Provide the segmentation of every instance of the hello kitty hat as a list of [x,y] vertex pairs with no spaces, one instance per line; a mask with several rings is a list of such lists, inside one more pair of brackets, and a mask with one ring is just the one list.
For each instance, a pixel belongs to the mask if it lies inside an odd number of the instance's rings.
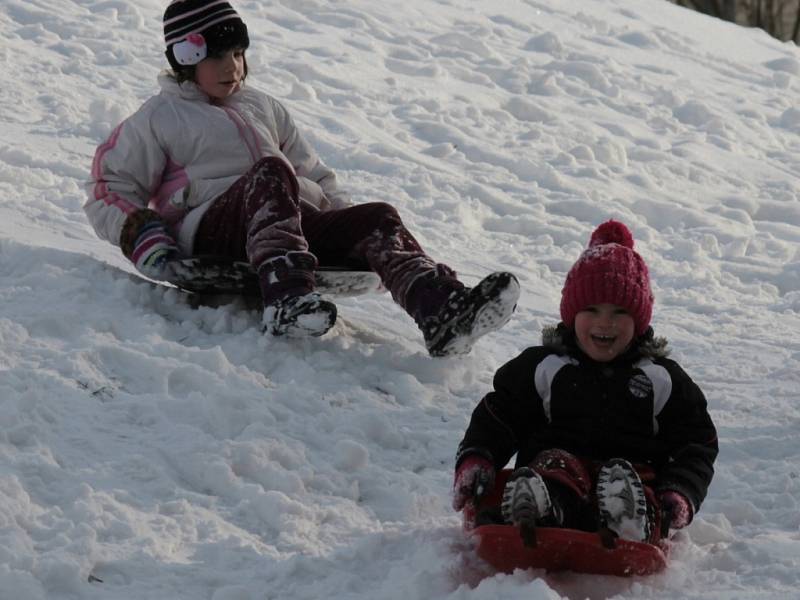
[[214,56],[232,48],[246,49],[249,45],[249,38],[246,26],[230,3],[225,0],[173,0],[165,10],[163,22],[167,59],[175,71],[196,65],[208,56]]

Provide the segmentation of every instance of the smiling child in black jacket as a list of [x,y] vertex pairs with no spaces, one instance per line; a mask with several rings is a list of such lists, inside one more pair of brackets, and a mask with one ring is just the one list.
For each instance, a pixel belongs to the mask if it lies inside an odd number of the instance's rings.
[[493,390],[486,395],[475,410],[457,455],[453,506],[458,511],[491,489],[496,473],[517,453],[516,468],[505,489],[502,511],[504,521],[527,527],[541,525],[568,527],[606,533],[633,540],[655,542],[669,530],[688,526],[704,499],[714,473],[713,464],[718,453],[717,436],[703,393],[675,361],[667,358],[666,340],[654,337],[650,323],[653,302],[647,266],[633,247],[633,238],[624,224],[609,220],[594,231],[589,246],[569,272],[562,293],[560,325],[545,330],[541,346],[529,348],[496,371]]

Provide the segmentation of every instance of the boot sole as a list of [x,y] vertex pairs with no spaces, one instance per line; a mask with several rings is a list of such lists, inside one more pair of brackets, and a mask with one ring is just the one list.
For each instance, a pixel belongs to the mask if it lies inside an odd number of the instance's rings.
[[300,338],[311,337],[320,337],[329,331],[335,323],[337,316],[337,309],[335,304],[323,300],[319,306],[306,307],[307,312],[298,312],[297,314],[280,317],[287,320],[279,326],[271,328],[265,325],[262,331],[267,332],[276,337]]
[[334,326],[337,316],[337,312],[335,308],[331,311],[323,311],[311,314],[302,314],[297,316],[292,324],[288,326],[283,335],[290,338],[319,337],[325,334]]
[[523,543],[527,547],[536,547],[537,543],[536,528],[540,520],[551,515],[553,507],[548,490],[541,476],[528,468],[519,469],[507,484],[504,490],[501,506],[501,511],[506,521],[519,528]]
[[647,506],[643,485],[638,475],[629,462],[621,459],[615,459],[603,467],[598,474],[596,495],[602,524],[615,533],[618,537],[635,541],[645,541],[649,536],[649,526],[647,518]]
[[429,350],[430,355],[436,357],[458,356],[468,354],[477,340],[481,337],[504,326],[513,316],[520,294],[520,286],[518,280],[509,273],[502,273],[493,280],[484,284],[488,289],[482,290],[481,294],[491,298],[476,310],[460,316],[452,329],[456,332],[451,338],[436,340],[430,345]]

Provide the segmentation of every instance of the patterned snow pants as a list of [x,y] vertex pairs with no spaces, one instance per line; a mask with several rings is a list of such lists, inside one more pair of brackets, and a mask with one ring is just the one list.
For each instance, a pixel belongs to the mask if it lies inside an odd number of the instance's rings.
[[[289,296],[307,293],[314,288],[314,269],[319,264],[333,266],[354,261],[366,265],[378,274],[395,301],[417,320],[436,310],[452,290],[462,286],[450,268],[431,259],[403,224],[395,208],[387,203],[373,202],[340,209],[321,211],[300,204],[297,179],[291,169],[279,158],[268,157],[260,160],[213,203],[202,219],[194,241],[194,253],[220,255],[248,262],[258,271],[264,305]],[[409,293],[414,283],[418,281],[437,282],[437,286],[418,286],[413,294]]]

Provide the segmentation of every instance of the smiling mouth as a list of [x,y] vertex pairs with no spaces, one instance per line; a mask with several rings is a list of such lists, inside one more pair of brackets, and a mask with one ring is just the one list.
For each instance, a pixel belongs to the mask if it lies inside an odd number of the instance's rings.
[[605,345],[613,344],[617,336],[605,335],[591,335],[592,340],[596,343],[600,344]]

